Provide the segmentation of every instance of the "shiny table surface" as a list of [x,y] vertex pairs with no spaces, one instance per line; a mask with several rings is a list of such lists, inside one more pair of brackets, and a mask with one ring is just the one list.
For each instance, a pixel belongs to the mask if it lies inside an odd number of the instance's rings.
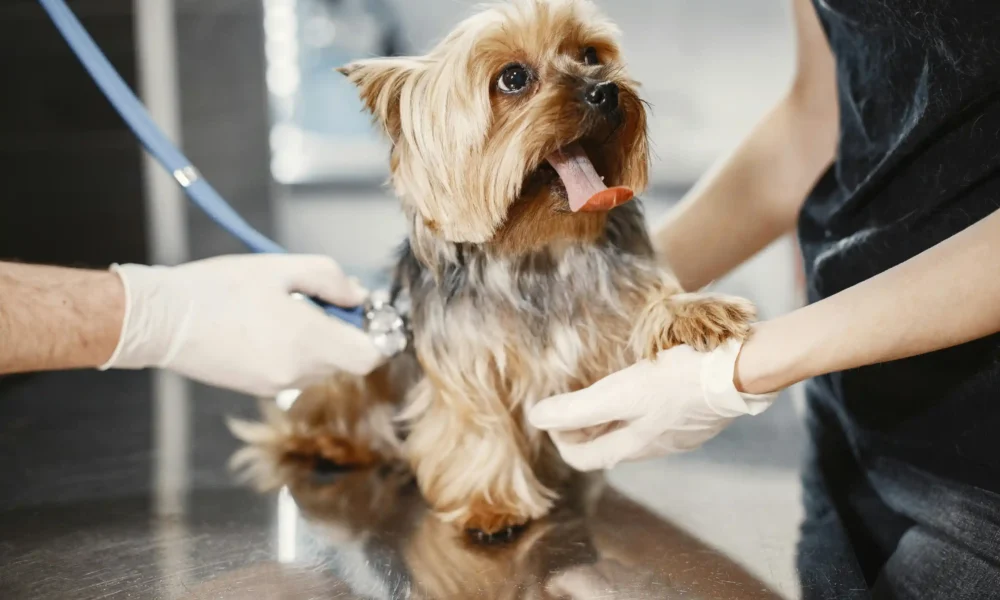
[[790,402],[782,402],[756,420],[738,424],[703,449],[682,457],[621,467],[605,477],[581,478],[576,491],[549,519],[531,525],[512,543],[487,545],[475,543],[429,514],[408,473],[390,468],[352,472],[266,472],[276,490],[262,493],[236,478],[226,463],[240,447],[224,427],[225,416],[254,416],[254,402],[181,382],[170,377],[139,374],[48,374],[0,386],[0,598],[60,599],[121,598],[271,598],[289,600],[318,598],[525,599],[796,598],[799,594],[793,564],[800,511],[797,467],[803,441],[801,425]]

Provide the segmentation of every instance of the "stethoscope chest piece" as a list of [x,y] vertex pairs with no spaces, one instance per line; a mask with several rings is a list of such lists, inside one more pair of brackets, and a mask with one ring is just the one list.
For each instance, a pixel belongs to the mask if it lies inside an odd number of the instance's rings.
[[383,291],[378,291],[372,293],[365,307],[364,316],[364,329],[378,350],[387,357],[391,357],[405,350],[409,343],[409,334],[406,322],[402,314],[393,304],[387,292]]

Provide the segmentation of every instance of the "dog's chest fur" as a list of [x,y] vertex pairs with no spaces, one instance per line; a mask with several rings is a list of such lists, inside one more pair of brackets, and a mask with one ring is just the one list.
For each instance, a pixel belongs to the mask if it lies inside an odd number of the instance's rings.
[[494,256],[475,246],[448,244],[437,248],[439,260],[434,270],[418,259],[409,244],[404,247],[397,269],[397,286],[410,298],[415,351],[425,374],[442,394],[453,396],[452,403],[496,404],[496,410],[511,411],[557,393],[582,388],[636,360],[628,345],[633,319],[648,290],[661,281],[662,272],[655,262],[638,202],[615,210],[609,216],[604,238],[594,244],[542,251],[518,257]]

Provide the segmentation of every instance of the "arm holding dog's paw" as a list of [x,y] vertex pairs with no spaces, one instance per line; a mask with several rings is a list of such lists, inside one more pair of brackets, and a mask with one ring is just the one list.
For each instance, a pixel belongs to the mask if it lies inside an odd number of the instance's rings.
[[826,299],[775,319],[755,325],[738,361],[735,376],[738,388],[750,392],[765,392],[781,389],[814,376],[919,355],[954,346],[1000,332],[1000,235],[1000,212],[995,212],[972,226],[903,263]]
[[261,256],[244,255],[215,258],[173,267],[114,266],[115,273],[0,263],[0,373],[79,368],[165,368],[208,384],[258,395],[268,395],[320,379],[339,369],[359,374],[370,372],[383,359],[364,332],[333,318],[290,294],[297,292],[343,306],[356,306],[365,300],[366,292],[343,274],[335,262],[326,257],[285,255]]
[[[684,345],[660,352],[654,361],[642,361],[581,391],[541,401],[528,415],[534,426],[549,431],[568,464],[583,470],[606,468],[625,460],[634,460],[691,449],[710,439],[741,414],[757,414],[769,405],[775,392],[810,377],[935,351],[1000,332],[1000,261],[1000,211],[900,265],[826,299],[773,320],[757,324],[745,343],[731,341],[708,353],[699,353]],[[577,429],[622,421],[623,427],[592,440],[581,440]]]

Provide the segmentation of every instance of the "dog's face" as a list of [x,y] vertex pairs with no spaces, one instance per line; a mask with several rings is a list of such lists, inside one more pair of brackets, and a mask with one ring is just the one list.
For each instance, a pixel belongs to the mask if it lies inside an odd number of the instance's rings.
[[448,241],[532,246],[555,236],[584,236],[605,218],[602,212],[631,197],[628,188],[638,194],[647,183],[648,159],[645,110],[632,81],[627,77],[615,38],[617,31],[588,0],[517,0],[491,7],[463,22],[429,54],[420,57],[371,59],[357,62],[340,69],[359,87],[362,100],[392,140],[391,171],[395,192],[431,233]]

